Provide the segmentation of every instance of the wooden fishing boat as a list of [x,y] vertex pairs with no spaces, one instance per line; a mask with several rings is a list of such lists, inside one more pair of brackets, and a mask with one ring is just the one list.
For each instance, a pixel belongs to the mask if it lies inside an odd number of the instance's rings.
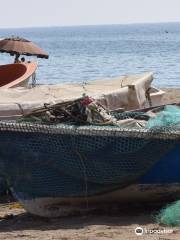
[[24,63],[19,63],[3,65],[0,65],[0,89],[4,89],[11,88],[19,86],[27,86],[28,84],[29,79],[34,76],[35,72],[37,68],[37,63],[33,62],[28,62]]
[[[36,215],[47,217],[55,217],[65,215],[81,209],[93,208],[106,203],[135,202],[152,201],[170,199],[174,200],[180,198],[180,173],[179,175],[180,163],[179,159],[180,153],[180,128],[177,126],[159,127],[150,129],[146,128],[139,129],[135,128],[124,128],[112,126],[79,126],[75,124],[42,125],[30,123],[20,123],[0,122],[0,173],[7,181],[12,192],[17,199],[24,207],[29,212]],[[125,117],[120,114],[119,117]]]

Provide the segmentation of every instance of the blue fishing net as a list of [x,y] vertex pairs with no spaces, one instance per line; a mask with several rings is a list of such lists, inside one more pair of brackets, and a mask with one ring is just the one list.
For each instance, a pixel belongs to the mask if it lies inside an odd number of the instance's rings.
[[179,129],[172,128],[148,129],[126,129],[113,126],[83,126],[60,124],[56,126],[42,125],[26,123],[0,123],[0,144],[1,148],[0,155],[0,174],[3,174],[9,187],[17,194],[23,194],[24,198],[45,197],[73,197],[90,196],[122,188],[136,182],[138,178],[142,176],[157,162],[170,151],[180,143],[180,133]]
[[158,115],[154,118],[152,118],[147,122],[147,126],[148,128],[159,127],[166,127],[174,125],[180,127],[180,107],[176,106],[170,105],[164,108],[164,110],[157,114]]

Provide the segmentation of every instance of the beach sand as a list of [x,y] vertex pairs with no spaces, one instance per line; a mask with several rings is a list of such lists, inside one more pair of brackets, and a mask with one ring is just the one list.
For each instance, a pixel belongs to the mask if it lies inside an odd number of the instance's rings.
[[[123,240],[134,240],[138,239],[153,240],[180,240],[180,228],[173,228],[173,232],[174,233],[159,235],[151,234],[153,235],[145,234],[142,236],[137,236],[134,232],[135,228],[139,226],[148,229],[172,229],[171,227],[160,226],[154,222],[154,216],[161,206],[150,205],[136,206],[138,205],[112,208],[107,208],[100,211],[91,212],[86,215],[84,215],[53,219],[46,219],[33,216],[27,213],[17,204],[12,203],[12,200],[8,205],[9,199],[6,198],[0,201],[0,239],[14,239],[18,240],[35,239],[50,240],[48,239],[66,240],[70,239],[77,240],[104,240],[108,239]],[[164,103],[173,102],[180,102],[180,89],[165,89],[168,95],[163,98]]]
[[180,103],[180,88],[165,88],[161,90],[164,90],[166,93],[163,98],[163,102],[164,104],[171,103],[175,103],[173,102]]

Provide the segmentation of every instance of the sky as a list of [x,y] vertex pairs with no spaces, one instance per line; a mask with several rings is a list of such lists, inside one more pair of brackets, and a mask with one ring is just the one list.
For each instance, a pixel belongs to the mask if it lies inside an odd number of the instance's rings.
[[49,26],[62,26],[85,25],[117,24],[141,23],[156,22],[180,22],[180,0],[5,0],[0,0],[0,28],[28,27]]

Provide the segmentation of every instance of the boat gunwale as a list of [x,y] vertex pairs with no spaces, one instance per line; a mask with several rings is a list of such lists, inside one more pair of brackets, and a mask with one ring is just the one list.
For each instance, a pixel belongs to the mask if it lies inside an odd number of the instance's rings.
[[0,121],[0,133],[5,131],[12,132],[38,133],[46,134],[63,135],[83,135],[87,136],[120,137],[145,138],[171,139],[180,140],[180,127],[174,126],[162,127],[158,127],[149,129],[145,128],[129,128],[113,126],[102,126],[92,125],[80,126],[73,124],[69,125],[69,124],[47,125],[43,124],[21,123],[6,122]]

